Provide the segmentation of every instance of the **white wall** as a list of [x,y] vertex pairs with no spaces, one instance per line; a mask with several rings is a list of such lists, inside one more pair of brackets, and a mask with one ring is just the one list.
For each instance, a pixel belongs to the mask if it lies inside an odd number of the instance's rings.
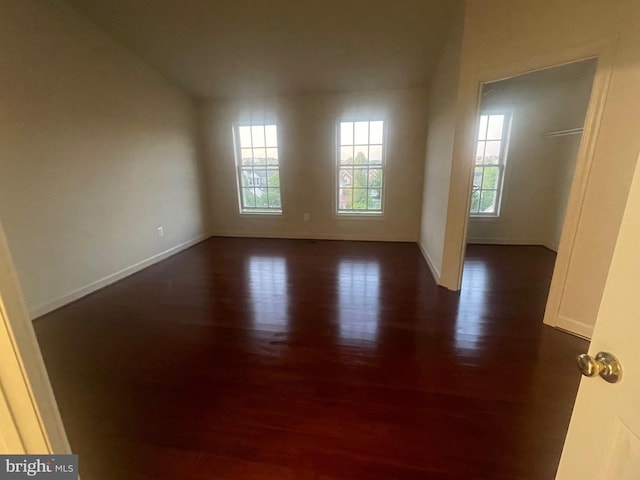
[[423,187],[421,229],[419,244],[437,282],[439,280],[442,265],[451,164],[454,141],[463,30],[463,12],[461,9],[449,32],[445,46],[436,67],[429,91],[428,131],[425,161],[425,171]]
[[[203,131],[207,145],[206,150],[214,234],[232,236],[310,238],[406,241],[416,241],[419,233],[427,102],[425,91],[417,89],[352,93],[305,95],[267,99],[251,99],[210,102],[203,105]],[[336,133],[337,121],[355,116],[382,116],[387,122],[386,177],[384,216],[360,218],[338,217],[335,212]],[[283,216],[240,215],[239,211],[232,132],[232,123],[251,119],[275,121],[278,126]],[[304,213],[310,213],[310,222],[303,221]]]
[[[205,231],[195,144],[195,109],[188,97],[66,5],[53,0],[0,1],[0,144],[2,151],[0,163],[0,217],[4,225],[28,307],[33,314],[41,314],[113,279],[115,273],[201,236]],[[163,225],[166,235],[159,239],[155,227]]]
[[565,217],[568,202],[576,164],[580,146],[582,135],[574,135],[572,136],[558,137],[549,139],[549,148],[553,151],[553,155],[548,157],[552,159],[556,159],[566,160],[559,163],[553,179],[556,183],[552,189],[553,195],[549,197],[549,202],[552,206],[548,208],[549,221],[545,223],[546,228],[544,244],[548,247],[557,252],[560,243]]
[[583,127],[596,65],[596,61],[587,61],[541,71],[485,85],[480,111],[503,111],[512,113],[512,121],[500,215],[496,217],[471,217],[468,226],[468,242],[475,243],[542,245],[557,251],[581,136],[546,137],[545,133],[559,130]]

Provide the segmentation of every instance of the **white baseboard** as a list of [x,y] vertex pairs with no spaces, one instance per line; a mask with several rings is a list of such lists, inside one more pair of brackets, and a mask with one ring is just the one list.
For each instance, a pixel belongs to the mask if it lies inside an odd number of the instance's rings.
[[425,250],[420,242],[417,242],[419,248],[428,266],[435,281],[439,286],[441,274],[439,270],[435,265],[433,261],[427,251]]
[[502,238],[475,238],[471,237],[467,239],[467,243],[474,244],[484,244],[507,245],[540,245],[540,242],[538,240],[524,239],[514,238],[516,239]]
[[560,316],[558,316],[555,323],[554,327],[568,332],[586,339],[590,340],[593,334],[594,326],[583,323],[576,320]]
[[493,238],[469,238],[467,241],[468,244],[477,244],[500,245],[511,245],[534,246],[543,246],[548,249],[557,252],[558,247],[548,243],[537,240],[525,239],[515,239]]
[[226,231],[212,233],[211,236],[218,237],[258,238],[289,239],[312,240],[370,241],[415,243],[417,239],[413,237],[386,235],[373,235],[351,234],[342,234],[338,235],[328,234],[277,234],[257,232],[253,233]]
[[175,246],[169,249],[102,278],[43,305],[38,306],[29,310],[29,315],[32,320],[51,312],[98,290],[127,277],[180,252],[210,237],[210,234],[203,234],[193,239]]

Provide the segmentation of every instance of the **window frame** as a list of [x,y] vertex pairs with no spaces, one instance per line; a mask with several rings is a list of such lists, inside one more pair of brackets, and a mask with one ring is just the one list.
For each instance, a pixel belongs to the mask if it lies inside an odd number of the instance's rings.
[[[281,169],[279,128],[276,121],[266,120],[258,121],[244,121],[234,122],[232,126],[233,146],[235,159],[236,187],[238,198],[239,214],[244,215],[273,216],[279,216],[283,215],[283,203]],[[279,187],[270,187],[280,189],[280,207],[248,207],[244,205],[242,177],[243,170],[250,168],[253,173],[257,167],[253,162],[248,167],[242,164],[242,147],[240,135],[240,127],[261,127],[264,129],[271,126],[275,127],[276,131],[276,146],[267,146],[265,137],[265,148],[265,156],[267,148],[275,148],[277,152],[277,164],[273,165],[265,164],[264,168],[267,172],[270,170],[277,170],[279,179]],[[269,188],[267,184],[266,188],[267,192]],[[251,185],[254,189],[256,185]],[[253,141],[251,148],[253,148]]]
[[[334,181],[335,192],[334,199],[335,203],[334,214],[339,218],[349,217],[353,219],[359,218],[378,219],[384,219],[386,199],[386,184],[388,175],[386,162],[387,158],[388,127],[387,120],[384,116],[376,115],[368,116],[346,117],[340,119],[336,122],[335,151],[334,170],[335,168]],[[380,187],[370,187],[367,183],[366,191],[367,199],[369,194],[369,190],[379,190],[381,198],[380,210],[362,209],[354,209],[344,210],[340,209],[340,174],[343,166],[350,166],[355,173],[355,164],[341,164],[341,157],[342,137],[341,128],[342,123],[354,123],[355,130],[355,123],[368,122],[368,144],[356,144],[354,139],[354,143],[346,146],[364,146],[368,147],[381,145],[381,159],[380,163],[372,163],[368,158],[366,164],[361,164],[360,169],[365,169],[368,171],[372,169],[377,169],[381,170],[382,176],[382,181]],[[372,144],[370,136],[370,124],[373,122],[382,122],[382,144]]]
[[[478,219],[496,219],[500,218],[502,209],[506,168],[513,118],[513,111],[506,109],[492,109],[481,111],[477,118],[476,132],[474,145],[473,166],[473,171],[468,211],[471,218]],[[498,178],[495,190],[496,194],[495,207],[494,212],[472,212],[473,197],[475,186],[475,172],[478,167],[482,168],[484,176],[484,170],[488,167],[498,167]],[[485,153],[486,151],[486,143],[492,141],[500,141],[500,150],[497,164],[476,164],[477,152],[477,147],[479,142],[485,142]],[[488,139],[489,117],[500,115],[504,117],[501,135],[499,139]],[[487,116],[487,122],[484,141],[480,139],[481,117]],[[483,189],[481,184],[479,190],[481,199],[482,191],[494,191],[494,189]]]

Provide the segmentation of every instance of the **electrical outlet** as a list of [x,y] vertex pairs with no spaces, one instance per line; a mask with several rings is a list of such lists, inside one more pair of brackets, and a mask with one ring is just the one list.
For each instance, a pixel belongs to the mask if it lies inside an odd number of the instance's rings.
[[303,217],[304,221],[309,221],[310,219],[310,214],[305,212]]
[[164,229],[161,225],[160,227],[157,227],[158,236],[161,237],[165,236],[164,235]]

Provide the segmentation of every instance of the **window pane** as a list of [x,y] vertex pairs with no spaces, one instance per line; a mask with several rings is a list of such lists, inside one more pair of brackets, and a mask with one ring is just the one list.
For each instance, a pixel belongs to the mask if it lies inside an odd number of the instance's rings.
[[379,188],[382,187],[382,182],[383,176],[382,169],[371,169],[369,170],[368,181],[368,186],[371,187],[375,187]]
[[496,191],[490,190],[484,190],[481,192],[481,196],[479,209],[479,213],[495,213],[495,209]]
[[251,130],[249,126],[241,126],[237,128],[239,132],[240,147],[245,148],[250,147],[252,146],[251,141]]
[[266,133],[265,143],[267,147],[277,147],[277,130],[276,125],[267,125],[265,128],[265,135]]
[[338,212],[364,213],[369,210],[381,213],[383,178],[384,121],[379,120],[374,121],[340,122],[340,148],[337,161],[339,169],[338,174]]
[[342,122],[340,126],[340,145],[353,145],[353,129],[354,127],[353,122]]
[[254,148],[253,151],[254,164],[259,165],[265,165],[266,163],[266,150],[263,148]]
[[268,199],[267,190],[266,188],[262,188],[256,187],[255,190],[256,204],[256,208],[266,208],[269,206]]
[[280,188],[269,188],[268,191],[269,206],[272,208],[281,208]]
[[277,148],[267,148],[266,150],[267,164],[272,165],[278,165],[278,152]]
[[268,180],[267,169],[265,168],[256,168],[255,167],[254,172],[256,178],[256,182],[255,186],[263,187],[267,187],[268,185]]
[[479,119],[479,130],[476,151],[474,177],[471,199],[470,212],[477,215],[497,215],[500,202],[502,183],[502,177],[506,159],[504,153],[506,139],[504,135],[510,119],[509,115],[502,113],[492,115],[481,115]]
[[251,125],[249,126],[237,126],[236,131],[236,138],[239,139],[240,147],[236,161],[239,171],[238,185],[242,212],[268,213],[269,210],[281,212],[280,185],[280,178],[278,165],[277,134],[277,125]]
[[482,164],[484,155],[485,145],[486,142],[480,140],[477,144],[476,158],[475,161],[476,164]]
[[353,183],[353,169],[341,169],[339,173],[339,185],[342,187],[351,187]]
[[501,145],[501,141],[486,141],[486,147],[484,157],[484,164],[493,164],[495,165],[499,163]]
[[251,165],[253,162],[253,156],[252,149],[243,149],[245,148],[241,149],[241,163],[244,165]]
[[474,173],[473,186],[475,189],[479,189],[482,186],[483,168],[481,167],[476,167]]
[[379,164],[382,163],[382,145],[373,145],[369,147],[369,159],[370,163],[375,163]]
[[484,167],[484,173],[482,183],[482,189],[492,189],[497,190],[498,186],[499,167]]
[[280,187],[280,185],[279,170],[275,169],[271,169],[267,171],[268,178],[267,179],[267,183],[268,187]]
[[482,115],[481,117],[480,115],[479,130],[478,139],[480,140],[484,140],[486,139],[486,135],[488,118],[486,115]]
[[480,196],[480,190],[476,190],[472,193],[470,213],[478,213]]
[[368,184],[368,171],[365,167],[365,169],[354,169],[354,187],[357,187],[366,188]]
[[341,147],[340,150],[340,162],[343,164],[352,164],[354,156],[353,151],[353,147],[349,146],[347,147]]
[[343,210],[344,209],[348,210],[352,209],[352,196],[353,192],[351,188],[339,188],[339,209]]
[[487,138],[490,140],[498,140],[502,139],[502,135],[504,123],[504,115],[490,115],[488,123],[488,131]]
[[353,210],[365,210],[367,207],[367,189],[353,189]]
[[370,136],[369,143],[374,144],[383,144],[383,121],[375,121],[370,123]]
[[368,162],[368,147],[366,146],[358,146],[356,147],[355,148],[355,152],[354,160],[355,164],[367,164]]
[[252,169],[248,169],[244,168],[246,169],[242,169],[241,176],[241,183],[242,187],[251,187],[253,186],[252,179]]
[[381,210],[382,202],[381,189],[368,189],[368,209],[373,210]]
[[252,135],[252,147],[265,147],[265,131],[264,126],[260,125],[251,127]]
[[369,137],[368,132],[369,122],[355,122],[354,127],[354,136],[355,144],[360,145],[365,145],[369,143]]
[[253,188],[243,188],[242,191],[243,206],[246,208],[254,208],[255,206],[255,196]]

